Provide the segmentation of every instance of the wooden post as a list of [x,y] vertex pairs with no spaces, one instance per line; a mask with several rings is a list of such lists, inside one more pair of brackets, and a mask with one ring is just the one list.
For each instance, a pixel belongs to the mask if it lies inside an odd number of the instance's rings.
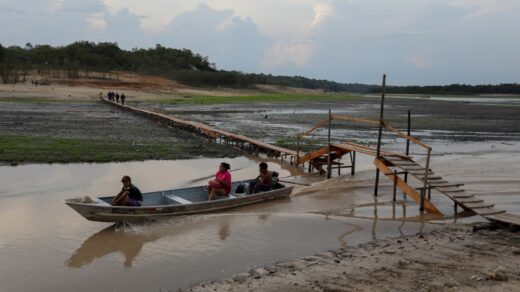
[[[411,134],[411,112],[412,111],[408,110],[408,116],[407,131],[407,135],[410,136]],[[410,142],[411,141],[407,139],[406,142],[406,153],[407,157],[409,154]],[[406,171],[404,179],[405,183],[407,183],[408,173]]]
[[424,211],[424,205],[425,189],[421,189],[420,194],[420,209],[419,209],[422,214]]
[[457,215],[458,215],[458,206],[456,202],[454,202],[454,214]]
[[354,176],[355,174],[356,157],[356,151],[352,151],[351,154],[351,175]]
[[397,183],[397,170],[394,170],[394,178],[393,182],[394,180],[393,191],[393,202],[397,201],[396,200]]
[[[386,74],[383,75],[382,88],[381,98],[380,115],[379,124],[378,141],[377,146],[376,159],[379,159],[380,157],[381,140],[382,136],[383,119],[384,115],[384,100],[385,96],[386,78]],[[376,172],[375,185],[374,192],[374,196],[377,196],[378,194],[379,172],[379,170],[377,167]]]
[[423,178],[424,182],[423,184],[423,188],[421,194],[421,207],[420,211],[422,212],[424,209],[424,198],[426,194],[428,184],[428,180],[429,170],[430,158],[432,149],[430,146],[428,149],[426,164],[425,169],[425,174]]
[[296,161],[295,163],[297,167],[299,164],[299,160],[300,144],[300,135],[302,134],[298,133],[297,138],[297,148]]
[[327,153],[328,151],[327,164],[327,179],[330,179],[331,177],[331,119],[332,121],[331,109],[329,109],[328,124],[328,146]]

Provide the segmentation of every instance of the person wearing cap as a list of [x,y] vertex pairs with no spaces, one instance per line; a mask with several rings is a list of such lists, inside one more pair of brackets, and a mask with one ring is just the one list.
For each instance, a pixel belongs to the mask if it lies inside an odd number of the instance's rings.
[[141,206],[142,204],[143,198],[142,194],[138,188],[131,183],[131,178],[125,174],[121,180],[123,186],[120,192],[115,197],[112,201],[112,205],[131,206]]

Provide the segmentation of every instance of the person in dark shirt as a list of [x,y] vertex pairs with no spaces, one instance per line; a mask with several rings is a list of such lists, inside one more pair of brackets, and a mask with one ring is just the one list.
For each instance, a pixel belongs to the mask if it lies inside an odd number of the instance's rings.
[[251,182],[249,185],[249,193],[251,194],[270,191],[272,189],[273,181],[272,174],[268,171],[268,167],[267,163],[263,162],[262,161],[259,165],[259,175],[256,180],[256,181]]
[[125,96],[124,92],[123,95],[122,93],[120,97],[121,99],[121,104],[124,105],[126,96]]
[[142,206],[143,197],[139,189],[132,184],[131,183],[131,178],[125,174],[122,179],[123,186],[120,192],[116,195],[112,201],[112,205],[131,206]]

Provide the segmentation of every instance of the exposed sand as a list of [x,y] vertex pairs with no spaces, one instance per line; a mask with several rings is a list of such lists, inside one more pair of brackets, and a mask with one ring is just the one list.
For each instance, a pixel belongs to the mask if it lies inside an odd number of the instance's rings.
[[448,227],[422,235],[375,241],[356,247],[349,247],[270,266],[248,271],[220,281],[204,283],[191,287],[189,291],[520,291],[520,233],[512,233],[501,230],[494,231],[484,230],[473,233],[469,227],[455,226]]

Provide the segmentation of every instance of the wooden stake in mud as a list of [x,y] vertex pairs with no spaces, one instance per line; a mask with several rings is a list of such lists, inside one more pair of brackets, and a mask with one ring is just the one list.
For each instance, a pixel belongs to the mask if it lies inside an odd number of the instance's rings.
[[[396,170],[394,170],[394,177],[393,194],[393,202],[397,201],[396,200],[397,184],[397,175],[398,175]],[[395,207],[395,204],[394,205]]]
[[[386,78],[386,74],[383,75],[382,87],[381,100],[380,115],[379,126],[378,141],[377,146],[376,159],[380,159],[380,153],[382,134],[384,111],[384,100],[385,96]],[[374,192],[374,196],[378,195],[379,171],[379,170],[377,167],[376,172],[375,185]]]
[[351,175],[354,176],[355,174],[356,155],[356,151],[352,151],[351,154]]
[[424,180],[423,187],[421,192],[420,211],[421,212],[425,211],[424,210],[424,201],[428,185],[428,181],[429,169],[430,160],[432,148],[430,147],[429,146],[428,150],[426,163],[425,172],[423,179]]
[[297,139],[297,150],[295,164],[297,167],[299,164],[299,160],[300,144],[300,138],[301,134],[299,133],[298,132]]
[[[412,111],[408,110],[408,115],[407,130],[407,134],[409,138],[411,134],[411,112]],[[409,155],[410,141],[409,139],[406,139],[406,153],[407,157]],[[409,172],[406,172],[404,178],[405,183],[407,183],[408,173]]]
[[328,146],[327,153],[328,151],[327,162],[327,179],[330,179],[331,177],[331,119],[332,121],[331,109],[329,109],[328,124]]

